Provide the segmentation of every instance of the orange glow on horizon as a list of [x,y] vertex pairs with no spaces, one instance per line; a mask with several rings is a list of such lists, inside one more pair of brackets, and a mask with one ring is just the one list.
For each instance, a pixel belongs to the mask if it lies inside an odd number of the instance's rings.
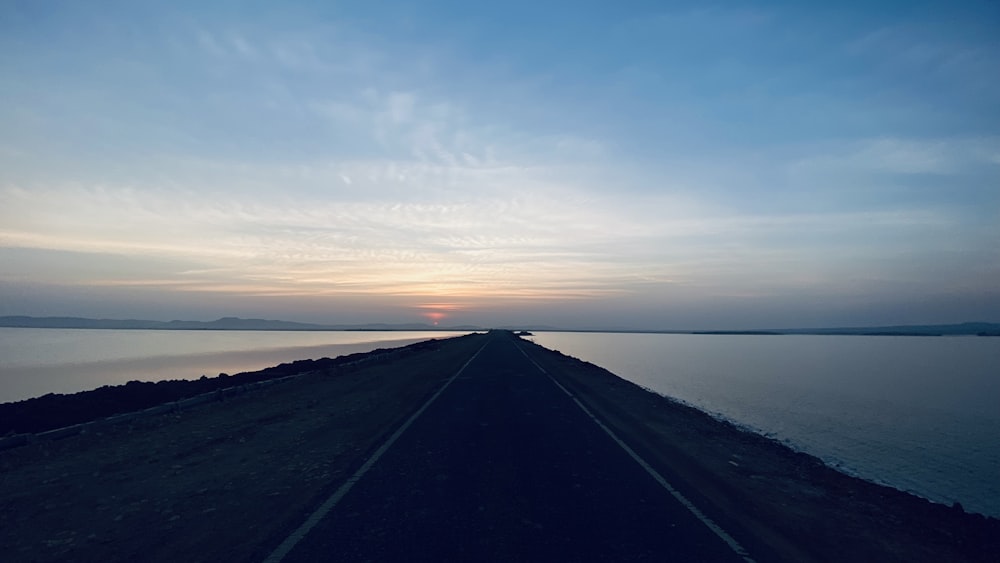
[[448,316],[447,312],[462,310],[463,306],[453,303],[437,302],[439,303],[423,303],[412,306],[421,311],[421,315],[430,321],[433,325],[437,326],[443,320]]
[[416,308],[423,309],[430,309],[438,311],[454,311],[463,308],[459,305],[454,303],[425,303],[423,304],[414,305]]
[[427,318],[436,326],[438,325],[440,321],[444,319],[446,315],[444,313],[436,311],[429,312],[423,313],[423,316]]

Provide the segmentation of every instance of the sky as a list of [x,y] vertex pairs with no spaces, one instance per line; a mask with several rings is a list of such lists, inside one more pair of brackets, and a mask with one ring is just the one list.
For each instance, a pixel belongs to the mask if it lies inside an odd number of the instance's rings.
[[1000,321],[1000,6],[995,2],[684,3],[676,2],[74,2],[6,0],[0,4],[0,315],[209,320],[226,315],[327,323],[408,322],[632,329],[731,329]]

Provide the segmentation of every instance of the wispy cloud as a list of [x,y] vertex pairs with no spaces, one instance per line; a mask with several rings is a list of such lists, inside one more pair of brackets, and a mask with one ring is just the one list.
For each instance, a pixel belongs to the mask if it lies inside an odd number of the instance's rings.
[[878,28],[850,41],[847,46],[848,52],[860,56],[870,57],[891,65],[902,66],[900,70],[939,73],[946,75],[957,73],[969,76],[994,73],[1000,69],[1000,62],[996,61],[994,49],[1000,48],[1000,43],[993,37],[993,44],[983,44],[973,37],[954,32],[941,27],[919,26],[915,24],[899,24]]
[[803,158],[791,166],[794,172],[832,173],[878,171],[902,174],[958,174],[980,167],[993,165],[1000,150],[1000,138],[994,137],[925,139],[911,139],[886,137],[852,142],[835,147],[828,147],[824,154]]
[[[205,265],[206,275],[186,267],[167,282],[134,278],[119,282],[124,285],[164,286],[187,291],[239,291],[250,294],[286,295],[355,293],[429,296],[567,299],[648,290],[651,279],[666,284],[701,284],[724,275],[740,275],[742,284],[773,282],[822,253],[822,262],[835,266],[848,253],[857,259],[859,238],[910,235],[932,237],[951,224],[948,218],[928,213],[870,213],[781,216],[729,216],[718,212],[689,217],[691,209],[654,196],[623,205],[613,199],[577,201],[557,191],[483,195],[466,202],[303,202],[299,204],[242,204],[224,197],[188,193],[186,197],[122,189],[76,187],[45,192],[6,189],[0,195],[7,213],[3,235],[7,245],[82,252],[106,252],[192,260]],[[62,224],[71,211],[86,220],[77,224]]]

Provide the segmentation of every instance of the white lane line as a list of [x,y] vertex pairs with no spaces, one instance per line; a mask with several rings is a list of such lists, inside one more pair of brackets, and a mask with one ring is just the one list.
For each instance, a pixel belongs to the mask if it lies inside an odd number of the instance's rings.
[[325,501],[265,559],[264,563],[280,563],[302,539],[320,522],[394,443],[403,433],[471,363],[489,343],[489,339],[464,365],[399,428],[366,460],[362,466]]
[[522,354],[542,373],[546,375],[553,383],[575,402],[578,407],[616,442],[621,448],[678,501],[723,541],[739,556],[747,563],[756,563],[743,546],[699,509],[679,491],[670,484],[665,478],[623,441],[608,427],[603,423],[576,397],[526,353],[521,346],[517,345]]

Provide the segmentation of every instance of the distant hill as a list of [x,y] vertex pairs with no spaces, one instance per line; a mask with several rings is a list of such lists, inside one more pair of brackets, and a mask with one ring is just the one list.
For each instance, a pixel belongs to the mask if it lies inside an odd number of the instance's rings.
[[275,320],[255,319],[245,319],[234,317],[227,317],[212,321],[160,321],[129,319],[94,319],[74,317],[50,317],[6,316],[0,318],[0,327],[33,328],[94,329],[194,330],[248,330],[293,331],[349,330],[370,331],[417,330],[483,330],[479,327],[466,326],[441,327],[421,323],[393,324],[378,323],[355,325],[324,325]]

